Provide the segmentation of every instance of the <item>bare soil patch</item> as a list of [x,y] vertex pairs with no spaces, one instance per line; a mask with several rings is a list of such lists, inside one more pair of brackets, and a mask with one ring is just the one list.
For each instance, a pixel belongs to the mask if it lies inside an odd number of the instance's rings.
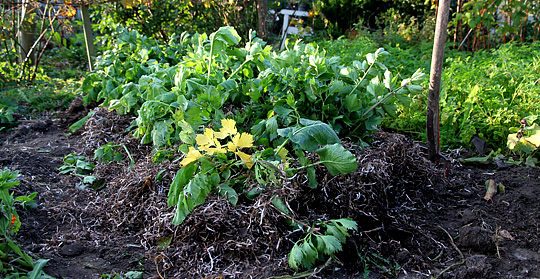
[[[182,226],[172,226],[173,208],[166,205],[168,188],[179,166],[176,160],[155,164],[151,147],[142,145],[128,134],[132,116],[120,116],[99,107],[80,132],[68,136],[68,126],[86,114],[87,110],[70,108],[70,112],[59,118],[45,115],[40,119],[22,121],[17,127],[0,135],[0,167],[19,171],[21,184],[15,189],[20,195],[37,191],[39,207],[28,211],[20,210],[22,226],[16,240],[36,257],[51,259],[44,270],[55,278],[99,278],[103,274],[124,274],[129,271],[144,271],[144,278],[267,278],[294,274],[287,266],[287,255],[294,242],[304,235],[301,231],[293,231],[282,216],[269,204],[270,194],[279,195],[288,202],[298,220],[311,221],[351,217],[359,223],[359,231],[354,233],[340,253],[321,270],[310,274],[311,278],[363,278],[369,266],[368,278],[430,278],[538,278],[540,262],[540,172],[537,168],[514,167],[498,170],[496,165],[469,167],[460,165],[457,161],[444,165],[434,165],[424,159],[423,148],[403,135],[381,132],[375,135],[371,148],[362,150],[351,143],[345,144],[356,156],[360,168],[353,174],[331,177],[324,168],[316,169],[319,186],[315,189],[306,188],[305,174],[300,173],[279,189],[274,189],[252,201],[242,201],[235,207],[217,195],[212,195],[188,217]],[[62,175],[58,172],[63,156],[72,152],[92,158],[94,149],[110,142],[126,145],[136,164],[97,163],[95,175],[105,181],[105,188],[99,191],[77,187],[81,178]],[[486,189],[484,184],[489,178],[505,185],[505,194],[499,193],[487,201],[483,199]]]

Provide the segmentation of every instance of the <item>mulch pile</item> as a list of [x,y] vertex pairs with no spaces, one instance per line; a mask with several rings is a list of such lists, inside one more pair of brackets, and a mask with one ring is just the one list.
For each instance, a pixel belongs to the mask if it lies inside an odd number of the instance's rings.
[[[151,147],[140,144],[140,140],[130,136],[128,129],[134,117],[120,115],[103,108],[96,108],[95,113],[79,132],[81,137],[75,148],[77,153],[92,157],[95,149],[110,142],[125,145],[136,163],[129,167],[129,159],[123,162],[97,163],[95,174],[98,179],[104,179],[106,187],[99,191],[88,190],[76,197],[77,203],[85,203],[84,207],[74,207],[71,201],[58,204],[52,211],[72,217],[74,227],[71,234],[58,235],[58,243],[82,238],[99,244],[124,239],[137,239],[155,265],[160,276],[167,278],[222,276],[229,277],[252,277],[256,278],[291,274],[287,261],[288,253],[296,241],[306,234],[300,230],[293,231],[283,215],[270,204],[272,197],[280,196],[293,212],[294,219],[309,224],[313,222],[339,218],[351,218],[359,223],[359,231],[354,233],[332,264],[349,273],[362,272],[350,268],[375,257],[358,257],[358,255],[375,255],[423,270],[422,264],[426,259],[408,256],[412,250],[426,250],[426,242],[434,248],[441,246],[433,236],[419,227],[403,213],[434,206],[425,202],[435,196],[431,181],[444,179],[442,173],[424,158],[424,149],[403,135],[381,132],[375,134],[370,148],[363,149],[349,142],[343,144],[355,154],[359,165],[355,172],[347,175],[331,176],[323,166],[315,167],[319,186],[315,189],[308,188],[306,172],[300,171],[292,178],[284,179],[281,187],[272,187],[252,201],[245,200],[235,207],[217,194],[210,194],[204,204],[196,208],[180,226],[171,225],[175,208],[167,206],[168,189],[179,166],[179,158],[156,164],[153,160],[154,154]],[[411,234],[419,236],[419,241],[406,243],[399,240],[410,239]],[[308,154],[308,158],[316,162],[316,154]]]

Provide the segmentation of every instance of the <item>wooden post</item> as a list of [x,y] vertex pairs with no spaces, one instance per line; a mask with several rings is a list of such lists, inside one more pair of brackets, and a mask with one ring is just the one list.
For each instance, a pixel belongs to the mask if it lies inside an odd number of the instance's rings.
[[83,29],[85,41],[87,55],[89,66],[89,70],[93,72],[93,59],[96,55],[92,31],[88,4],[83,4],[85,5],[81,5],[81,13],[83,24]]
[[444,58],[444,52],[449,16],[449,8],[450,0],[440,0],[437,13],[436,28],[435,32],[430,75],[428,99],[427,117],[426,130],[427,134],[428,154],[429,159],[434,162],[439,160],[439,155],[440,144],[439,137],[439,99],[442,69]]
[[257,0],[257,4],[258,22],[258,28],[259,34],[257,35],[261,38],[265,39],[267,35],[268,30],[267,26],[268,10],[268,5],[267,0]]

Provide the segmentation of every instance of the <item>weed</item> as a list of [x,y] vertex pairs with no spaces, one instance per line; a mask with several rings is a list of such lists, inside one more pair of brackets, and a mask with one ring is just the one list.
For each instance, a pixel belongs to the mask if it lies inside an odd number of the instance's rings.
[[81,182],[79,183],[79,187],[85,187],[92,186],[96,181],[96,177],[92,175],[96,164],[89,163],[87,158],[83,156],[76,155],[73,153],[69,154],[64,156],[64,164],[59,167],[60,174],[71,174],[77,176],[81,178]]

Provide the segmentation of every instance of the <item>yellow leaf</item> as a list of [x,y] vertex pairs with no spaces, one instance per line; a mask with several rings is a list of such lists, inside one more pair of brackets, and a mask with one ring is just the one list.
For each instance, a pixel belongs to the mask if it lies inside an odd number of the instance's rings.
[[208,147],[214,145],[217,141],[215,138],[214,134],[214,130],[210,129],[206,129],[204,133],[205,134],[197,134],[196,137],[196,141],[197,145],[201,146],[205,146]]
[[252,157],[252,156],[240,151],[235,152],[235,154],[239,156],[242,161],[249,169],[253,166]]
[[227,150],[222,148],[220,144],[219,146],[215,147],[203,146],[199,147],[200,150],[206,152],[207,154],[211,156],[215,153],[226,153],[227,151]]
[[189,150],[184,159],[180,163],[182,167],[183,167],[195,161],[203,156],[200,152],[192,147],[189,147]]
[[227,147],[228,151],[232,152],[236,152],[237,148],[235,144],[233,142],[229,141],[228,143],[227,141]]
[[284,148],[283,148],[277,153],[278,157],[279,155],[283,161],[285,160],[288,153],[288,150]]
[[236,124],[235,120],[231,119],[222,119],[221,121],[222,127],[220,130],[220,132],[216,132],[216,137],[220,139],[224,139],[228,136],[233,136],[238,133],[237,132]]
[[239,148],[243,148],[243,147],[247,148],[251,148],[253,145],[253,137],[251,134],[245,133],[243,133],[240,135],[237,134],[233,139],[233,143]]
[[253,145],[253,137],[251,134],[245,133],[241,133],[243,134],[236,134],[227,144],[228,151],[233,152],[234,152],[239,148],[251,148]]

